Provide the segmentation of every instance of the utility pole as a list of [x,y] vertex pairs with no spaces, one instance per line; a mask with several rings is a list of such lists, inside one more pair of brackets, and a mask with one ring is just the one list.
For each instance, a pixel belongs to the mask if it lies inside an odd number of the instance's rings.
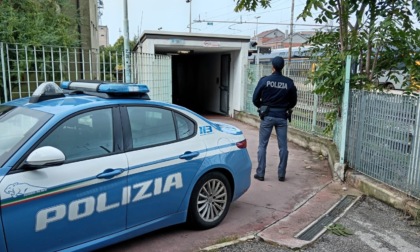
[[288,63],[288,75],[290,75],[291,61],[292,46],[293,40],[293,28],[294,10],[294,0],[292,0],[291,14],[290,29],[290,36],[289,34],[290,39],[289,46]]
[[258,41],[258,36],[257,38],[258,34],[258,21],[261,16],[257,16],[255,17],[256,19],[256,28],[255,35],[257,39],[257,43]]
[[191,7],[192,3],[192,0],[186,0],[186,3],[189,3],[190,10],[189,17],[189,33],[191,33],[192,25],[192,18],[191,20],[192,14],[192,5]]
[[129,44],[129,32],[128,15],[127,0],[124,0],[123,8],[124,14],[124,41],[125,67],[124,65],[125,73],[125,83],[131,83],[131,62],[130,58],[131,54],[131,50]]

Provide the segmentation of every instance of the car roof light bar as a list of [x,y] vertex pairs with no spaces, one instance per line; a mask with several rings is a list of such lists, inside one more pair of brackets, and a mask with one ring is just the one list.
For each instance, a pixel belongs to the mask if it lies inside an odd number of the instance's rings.
[[109,93],[148,93],[149,91],[148,87],[146,85],[140,84],[101,84],[98,88],[98,92]]
[[99,86],[101,83],[95,82],[73,82],[69,81],[71,82],[63,82],[61,83],[61,87],[62,89],[73,90],[82,91],[93,92],[97,92],[97,90]]
[[79,81],[73,82],[67,81],[61,83],[61,88],[68,90],[103,93],[112,94],[133,94],[137,93],[140,94],[145,94],[149,92],[147,85],[141,84],[122,84],[116,83],[94,82],[85,82]]
[[64,94],[62,90],[58,85],[53,82],[45,82],[38,86],[38,87],[30,98],[28,103],[35,103],[51,99],[62,97],[64,97]]

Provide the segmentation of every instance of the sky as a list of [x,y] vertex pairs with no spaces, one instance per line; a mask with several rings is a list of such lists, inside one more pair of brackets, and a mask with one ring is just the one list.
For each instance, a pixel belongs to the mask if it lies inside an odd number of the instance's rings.
[[[127,0],[128,9],[129,31],[129,36],[131,40],[135,35],[140,35],[146,30],[159,30],[171,32],[189,32],[190,8],[191,6],[192,33],[221,34],[253,36],[257,33],[276,28],[284,32],[290,29],[291,14],[292,4],[290,0],[271,0],[271,8],[266,9],[260,8],[253,12],[244,11],[239,13],[233,12],[236,5],[234,0],[192,0],[191,3],[186,3],[186,0]],[[109,32],[109,41],[111,45],[121,36],[123,36],[123,17],[124,19],[123,6],[124,0],[103,0],[102,16],[100,18],[100,24],[108,26]],[[307,0],[295,0],[294,13],[294,23],[310,25],[315,24],[311,19],[306,22],[295,19],[301,12]],[[313,30],[317,26],[308,26],[294,25],[294,32]],[[231,22],[232,23],[210,22],[215,21]],[[233,22],[240,22],[242,20],[243,24],[236,24]],[[204,20],[208,22],[197,22],[197,20]],[[263,23],[279,23],[278,25]]]

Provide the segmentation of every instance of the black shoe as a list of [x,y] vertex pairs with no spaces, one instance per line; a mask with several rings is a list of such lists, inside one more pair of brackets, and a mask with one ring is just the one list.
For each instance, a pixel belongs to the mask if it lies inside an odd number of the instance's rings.
[[285,177],[279,177],[279,179],[278,177],[279,181],[284,182],[285,181]]
[[264,181],[264,177],[261,177],[256,174],[254,175],[254,179],[256,179],[260,181]]

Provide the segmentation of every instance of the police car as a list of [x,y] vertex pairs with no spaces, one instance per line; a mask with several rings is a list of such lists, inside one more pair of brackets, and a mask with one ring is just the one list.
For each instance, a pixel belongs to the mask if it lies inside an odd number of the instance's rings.
[[138,84],[118,84],[80,81],[61,83],[61,88],[54,83],[48,82],[39,86],[32,97],[16,100],[0,105],[0,186],[1,206],[0,251],[58,251],[93,250],[161,228],[180,223],[187,222],[197,228],[204,229],[215,227],[224,219],[231,203],[247,191],[250,185],[251,162],[246,148],[247,143],[241,131],[234,126],[210,121],[184,107],[149,100],[147,86]]

